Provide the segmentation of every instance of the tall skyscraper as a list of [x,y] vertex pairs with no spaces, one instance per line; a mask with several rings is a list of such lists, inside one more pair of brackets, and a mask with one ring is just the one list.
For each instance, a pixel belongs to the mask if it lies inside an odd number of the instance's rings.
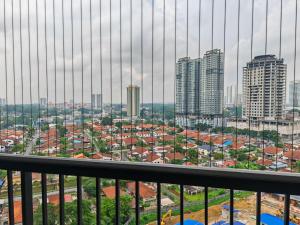
[[101,109],[102,103],[102,94],[92,94],[92,107],[95,109]]
[[200,74],[200,112],[205,115],[221,115],[222,113],[224,102],[224,56],[220,49],[214,49],[206,52],[202,60],[202,64]]
[[140,116],[140,87],[135,85],[129,85],[127,88],[127,116],[131,116],[135,117]]
[[[204,123],[215,120],[222,112],[224,101],[224,58],[222,51],[217,49],[206,52],[203,58],[193,59],[187,57],[179,59],[176,65],[176,111],[177,121],[179,125],[190,124],[189,126],[194,123],[198,123],[200,118],[204,118]],[[194,122],[186,121],[190,119],[194,120],[195,116],[198,121]]]
[[219,48],[206,52],[203,58],[195,59],[191,59],[187,57],[179,59],[176,66],[176,113],[179,115],[198,115],[198,113],[206,115],[217,115],[222,114],[222,110],[224,99],[224,65],[223,54]]
[[285,104],[286,98],[286,85],[287,65],[285,64],[283,59],[277,59],[275,55],[264,55],[260,56],[257,56],[243,68],[243,116],[244,116],[254,121],[262,119],[270,119],[277,118],[282,116]]
[[0,106],[2,106],[6,105],[6,99],[4,98],[0,98]]
[[199,107],[199,89],[200,69],[201,59],[190,59],[189,57],[185,57],[178,60],[176,67],[176,113],[180,115],[184,115],[188,114],[190,115],[197,114]]
[[47,106],[47,98],[40,98],[40,105],[44,107]]
[[300,107],[300,80],[296,80],[294,81],[290,81],[289,86],[289,105],[295,107]]

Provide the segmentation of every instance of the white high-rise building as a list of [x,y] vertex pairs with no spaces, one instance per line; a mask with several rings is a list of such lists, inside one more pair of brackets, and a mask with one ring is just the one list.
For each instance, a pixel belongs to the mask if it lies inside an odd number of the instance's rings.
[[209,51],[207,51],[203,57],[202,62],[200,74],[200,83],[199,81],[200,87],[200,112],[205,115],[221,115],[224,105],[224,55],[220,49],[216,49]]
[[129,85],[127,88],[127,116],[132,117],[136,117],[140,116],[140,87],[135,85]]
[[296,80],[294,81],[290,81],[289,86],[289,105],[295,107],[300,107],[300,80]]
[[243,70],[243,116],[253,121],[257,120],[266,119],[272,119],[282,117],[283,111],[285,105],[286,97],[286,85],[287,65],[285,64],[283,59],[277,59],[275,55],[264,55],[260,56],[256,56],[252,61],[247,63]]

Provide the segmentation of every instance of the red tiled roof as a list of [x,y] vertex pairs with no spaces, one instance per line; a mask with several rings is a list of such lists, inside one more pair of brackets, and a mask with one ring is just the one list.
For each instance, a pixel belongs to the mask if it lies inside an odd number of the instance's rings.
[[[144,182],[139,182],[140,196],[143,199],[151,198],[156,196],[156,192],[151,188],[143,183]],[[130,182],[126,184],[128,190],[131,194],[135,194],[135,182]]]
[[262,160],[264,159],[259,159],[258,161],[257,159],[257,164],[260,165],[264,166],[268,166],[272,165],[272,163],[273,161],[269,159],[266,159]]
[[284,149],[277,147],[273,146],[269,146],[264,149],[264,153],[272,155],[275,155],[282,152],[283,150]]
[[[60,201],[59,199],[59,195],[58,194],[56,195],[50,195],[48,198],[48,202],[51,204],[55,205],[59,205]],[[72,202],[73,200],[72,195],[68,194],[65,194],[64,197],[65,202]]]
[[184,155],[178,152],[174,152],[176,153],[168,153],[166,154],[166,158],[168,158],[170,160],[175,160],[173,159],[178,160],[183,160],[185,158]]
[[14,220],[16,221],[13,221],[17,224],[22,223],[22,202],[20,201],[14,201]]
[[298,161],[299,159],[300,161],[300,150],[290,150],[284,153],[285,158],[286,156],[290,161],[290,159]]
[[157,155],[152,153],[153,154],[149,154],[146,159],[147,162],[153,162],[153,161],[158,159],[161,158]]
[[[116,190],[115,192],[115,186],[110,186],[102,188],[102,191],[107,198],[111,199],[115,199],[116,193],[115,194]],[[122,195],[126,194],[125,193],[121,188],[120,193]]]
[[138,139],[136,138],[127,138],[123,139],[123,142],[127,145],[131,145],[132,144],[133,145],[137,143]]

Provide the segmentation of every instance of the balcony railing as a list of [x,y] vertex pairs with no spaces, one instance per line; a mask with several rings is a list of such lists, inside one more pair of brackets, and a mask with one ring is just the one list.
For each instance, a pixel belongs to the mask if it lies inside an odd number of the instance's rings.
[[101,194],[100,178],[106,178],[115,180],[115,220],[114,224],[120,224],[120,180],[129,180],[135,182],[135,224],[140,224],[140,203],[139,182],[150,182],[156,184],[157,225],[162,223],[161,190],[161,184],[176,184],[180,185],[180,224],[184,225],[184,186],[200,186],[204,188],[205,196],[204,200],[205,212],[204,224],[208,224],[208,209],[209,205],[208,192],[208,188],[222,188],[230,190],[230,213],[229,220],[231,225],[234,224],[234,190],[242,190],[256,192],[256,224],[260,225],[261,205],[261,196],[263,192],[271,193],[284,194],[285,198],[284,205],[284,225],[290,224],[290,195],[300,195],[300,174],[292,174],[269,172],[261,172],[245,170],[206,168],[195,168],[182,166],[168,165],[155,165],[147,163],[136,163],[105,161],[86,160],[82,159],[54,158],[27,156],[16,156],[3,154],[0,158],[0,169],[7,170],[7,182],[9,209],[9,218],[10,224],[14,224],[14,192],[12,176],[13,171],[17,171],[21,172],[21,186],[23,225],[33,225],[33,206],[32,173],[41,173],[42,212],[43,224],[47,224],[48,219],[47,214],[47,175],[52,174],[59,175],[59,199],[60,211],[59,209],[60,224],[65,224],[64,217],[68,212],[64,210],[64,176],[71,175],[77,177],[77,225],[83,224],[82,216],[82,177],[91,177],[96,179],[96,217],[97,224],[101,224],[100,208],[101,200]]
[[[95,183],[95,203],[91,209],[97,225],[104,224],[101,214],[103,179],[114,180],[114,205],[113,224],[121,225],[121,181],[134,181],[135,212],[125,225],[142,224],[140,218],[154,209],[142,211],[140,194],[141,184],[145,182],[156,192],[155,200],[156,224],[165,225],[165,214],[171,216],[161,202],[163,184],[173,184],[178,193],[174,209],[178,214],[182,225],[187,215],[185,208],[185,187],[192,186],[202,187],[204,195],[203,205],[205,225],[209,225],[209,190],[213,188],[229,190],[229,224],[233,225],[235,221],[235,191],[248,191],[256,193],[256,203],[255,220],[257,225],[262,223],[262,196],[266,193],[284,196],[284,211],[275,213],[282,217],[285,225],[290,224],[290,219],[300,225],[300,202],[298,198],[298,218],[290,218],[291,196],[300,195],[300,135],[300,94],[300,84],[297,70],[298,36],[298,0],[80,0],[0,0],[0,203],[8,207],[8,221],[10,225],[16,224],[15,200],[21,198],[22,220],[23,225],[34,224],[34,214],[41,208],[42,225],[49,225],[49,177],[58,176],[59,199],[58,204],[59,224],[83,224],[83,202],[86,192],[83,188],[83,177],[90,177]],[[72,194],[76,196],[77,212],[72,221],[65,221],[67,214],[65,200],[67,176],[76,176]],[[42,176],[39,186],[32,185],[37,180],[32,177],[36,172]],[[95,153],[97,159],[105,159],[110,161],[75,159],[92,157]],[[21,190],[16,183],[18,172],[21,178]],[[41,203],[36,204],[36,195],[41,192]],[[289,81],[289,103],[286,104],[288,85]],[[251,167],[262,171],[250,171]],[[235,169],[220,169],[230,167]]]

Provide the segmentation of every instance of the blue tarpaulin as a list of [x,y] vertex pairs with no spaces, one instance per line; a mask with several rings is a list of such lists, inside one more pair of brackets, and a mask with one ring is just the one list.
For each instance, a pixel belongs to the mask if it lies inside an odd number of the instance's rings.
[[[189,220],[185,220],[183,224],[186,225],[203,225],[203,224],[195,220],[193,220],[187,219]],[[180,225],[180,223],[178,223],[175,225]]]
[[[221,220],[222,221],[219,221],[213,224],[214,225],[227,225],[231,224],[225,221]],[[232,224],[237,225],[245,225],[245,224],[238,221],[234,221],[234,223]]]
[[[270,214],[264,213],[265,214],[261,214],[261,223],[264,225],[284,225],[284,221],[280,218]],[[290,222],[289,225],[297,225],[295,224]]]

